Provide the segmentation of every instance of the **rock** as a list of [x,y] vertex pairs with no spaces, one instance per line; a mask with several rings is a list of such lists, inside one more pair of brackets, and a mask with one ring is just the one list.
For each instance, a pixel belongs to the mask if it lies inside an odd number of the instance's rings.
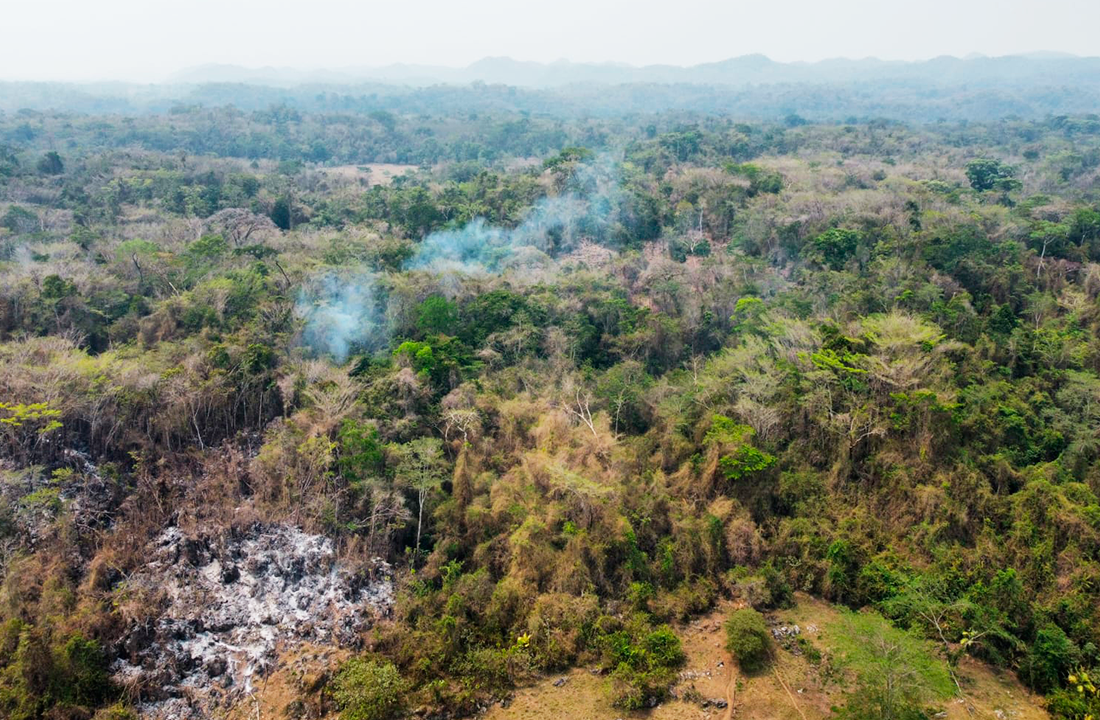
[[568,681],[568,679],[562,676],[553,682],[553,686],[559,688],[565,685]]
[[772,628],[771,632],[774,638],[778,640],[782,640],[797,637],[801,632],[801,630],[797,624],[793,625],[779,625]]
[[712,706],[719,709],[725,709],[728,705],[727,701],[721,698],[717,698],[710,701]]

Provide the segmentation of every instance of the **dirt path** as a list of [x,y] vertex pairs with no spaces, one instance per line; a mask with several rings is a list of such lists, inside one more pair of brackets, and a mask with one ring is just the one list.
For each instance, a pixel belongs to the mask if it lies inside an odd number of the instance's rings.
[[725,689],[725,699],[727,703],[726,710],[722,720],[732,720],[735,684],[737,677],[736,669],[732,655],[728,659],[727,664],[729,677]]
[[799,714],[802,720],[807,720],[805,713],[803,712],[790,688],[779,673],[778,668],[773,668],[773,674],[785,691],[790,700],[793,707]]

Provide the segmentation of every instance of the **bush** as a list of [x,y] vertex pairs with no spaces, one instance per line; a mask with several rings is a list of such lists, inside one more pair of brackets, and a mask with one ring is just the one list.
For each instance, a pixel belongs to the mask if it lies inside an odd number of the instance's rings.
[[335,678],[333,696],[341,711],[340,716],[343,720],[387,720],[400,716],[403,706],[403,696],[407,686],[397,669],[392,663],[360,659],[349,660]]
[[669,668],[677,667],[684,662],[684,656],[678,636],[667,626],[662,626],[647,634],[643,641],[643,646],[647,655],[648,663],[652,666],[657,666]]
[[671,628],[665,625],[654,628],[648,627],[645,614],[637,614],[630,621],[627,628],[604,635],[601,641],[603,654],[601,666],[611,671],[613,690],[613,701],[616,706],[631,710],[642,708],[651,698],[662,699],[667,695],[669,686],[677,679],[675,669],[684,663],[684,656],[679,638]]
[[734,656],[743,671],[754,672],[762,670],[771,654],[771,640],[762,614],[749,608],[743,608],[732,613],[726,623],[727,641],[726,647]]
[[568,667],[574,663],[587,644],[587,635],[599,612],[597,601],[590,595],[579,597],[559,593],[541,595],[536,601],[528,617],[527,630],[530,636],[530,647],[536,663],[545,671]]
[[138,716],[134,711],[119,703],[101,709],[93,716],[92,720],[138,720]]
[[1081,660],[1080,651],[1060,627],[1052,624],[1038,631],[1035,641],[1031,645],[1028,653],[1021,663],[1020,672],[1022,679],[1035,690],[1045,694],[1060,686],[1062,680]]
[[1052,717],[1067,720],[1077,720],[1081,718],[1100,717],[1100,691],[1094,683],[1089,672],[1083,669],[1078,669],[1067,677],[1068,687],[1051,693],[1046,699],[1046,709]]

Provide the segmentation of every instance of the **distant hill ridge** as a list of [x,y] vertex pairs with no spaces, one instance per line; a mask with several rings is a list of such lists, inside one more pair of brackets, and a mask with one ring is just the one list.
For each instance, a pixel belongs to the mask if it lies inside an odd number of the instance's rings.
[[461,68],[411,64],[308,70],[286,67],[250,68],[236,65],[210,64],[185,69],[166,78],[166,82],[176,84],[241,83],[287,87],[306,84],[348,84],[375,82],[418,86],[440,84],[464,85],[476,82],[531,87],[548,87],[575,84],[685,83],[725,85],[850,82],[889,79],[949,83],[1050,80],[1064,82],[1080,76],[1095,77],[1100,71],[1100,57],[1084,57],[1050,51],[998,57],[972,55],[962,58],[943,56],[921,61],[890,61],[873,58],[856,59],[836,58],[813,62],[779,62],[757,53],[686,67],[671,65],[634,66],[618,63],[579,63],[563,60],[547,63],[517,60],[507,57],[487,57]]

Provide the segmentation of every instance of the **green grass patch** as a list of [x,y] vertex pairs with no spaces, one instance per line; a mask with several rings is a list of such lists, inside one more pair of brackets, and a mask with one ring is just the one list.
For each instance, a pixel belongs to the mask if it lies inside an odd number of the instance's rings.
[[945,661],[939,657],[934,646],[925,639],[894,627],[882,616],[873,612],[844,612],[837,620],[826,625],[827,639],[832,648],[836,665],[856,680],[845,717],[854,718],[887,717],[921,717],[920,708],[946,700],[954,694],[955,688]]

